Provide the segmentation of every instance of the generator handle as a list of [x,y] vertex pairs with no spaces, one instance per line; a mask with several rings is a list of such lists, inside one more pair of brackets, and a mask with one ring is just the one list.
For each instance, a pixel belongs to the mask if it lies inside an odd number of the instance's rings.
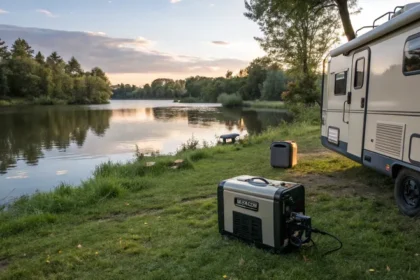
[[258,180],[260,180],[267,184],[269,184],[271,183],[264,178],[262,177],[254,177],[252,178],[251,178],[247,180],[248,182]]

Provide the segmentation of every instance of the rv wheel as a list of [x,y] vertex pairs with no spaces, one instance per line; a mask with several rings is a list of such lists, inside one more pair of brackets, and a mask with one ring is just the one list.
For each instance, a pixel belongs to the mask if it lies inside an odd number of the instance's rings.
[[400,211],[405,215],[412,217],[416,216],[420,214],[420,174],[414,171],[406,169],[402,169],[398,175],[395,183],[394,194],[396,202]]

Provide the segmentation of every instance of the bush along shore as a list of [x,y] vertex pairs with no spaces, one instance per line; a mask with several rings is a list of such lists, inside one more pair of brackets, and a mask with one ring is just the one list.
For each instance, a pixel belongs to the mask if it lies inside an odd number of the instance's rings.
[[[260,135],[246,138],[233,145],[222,145],[195,150],[184,149],[175,156],[139,157],[128,164],[104,163],[97,168],[91,179],[76,187],[63,184],[52,191],[21,198],[0,214],[0,279],[7,279],[256,279],[417,279],[420,270],[419,261],[418,237],[420,233],[420,221],[407,218],[399,214],[392,198],[392,181],[349,160],[323,149],[319,140],[319,124],[300,122],[271,129]],[[333,240],[322,236],[313,236],[317,246],[308,248],[286,255],[276,255],[235,240],[223,238],[218,234],[216,192],[218,183],[222,180],[244,174],[300,182],[306,186],[307,214],[313,216],[313,226],[336,234],[344,243],[343,249],[323,258],[322,253],[336,245]],[[299,164],[291,170],[272,169],[269,164],[270,142],[282,139],[293,139],[299,144]],[[175,159],[183,159],[178,168],[173,168]]]

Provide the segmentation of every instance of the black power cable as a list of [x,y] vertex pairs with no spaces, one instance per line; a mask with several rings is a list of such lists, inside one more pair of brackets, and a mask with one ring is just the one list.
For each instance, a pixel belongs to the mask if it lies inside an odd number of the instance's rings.
[[[336,248],[328,251],[322,255],[324,256],[328,255],[339,250],[343,247],[343,245],[342,241],[335,236],[327,232],[319,230],[315,228],[313,228],[310,230],[314,233],[318,233],[322,235],[326,235],[334,239],[339,242],[339,247]],[[313,242],[312,240],[313,244],[316,244]]]
[[[328,255],[339,250],[343,247],[343,243],[335,236],[327,232],[314,228],[312,228],[311,223],[311,217],[307,216],[297,213],[291,213],[291,220],[288,221],[289,227],[289,238],[290,242],[294,247],[301,248],[303,244],[307,243],[312,242],[312,246],[316,246],[315,242],[312,239],[310,234],[315,233],[328,236],[334,239],[339,243],[338,247],[328,251],[322,255],[324,256]],[[302,239],[304,234],[306,239]]]

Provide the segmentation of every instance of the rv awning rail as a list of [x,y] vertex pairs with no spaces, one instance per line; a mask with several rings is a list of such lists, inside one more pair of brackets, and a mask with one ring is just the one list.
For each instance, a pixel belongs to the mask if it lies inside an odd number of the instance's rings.
[[[375,28],[374,29],[335,49],[330,52],[331,57],[335,57],[343,54],[345,55],[354,50],[370,42],[394,31],[400,28],[416,21],[420,19],[420,5],[419,5],[391,19],[387,22]],[[395,14],[399,6],[394,10]],[[377,19],[379,19],[387,15],[387,13],[381,17]]]

